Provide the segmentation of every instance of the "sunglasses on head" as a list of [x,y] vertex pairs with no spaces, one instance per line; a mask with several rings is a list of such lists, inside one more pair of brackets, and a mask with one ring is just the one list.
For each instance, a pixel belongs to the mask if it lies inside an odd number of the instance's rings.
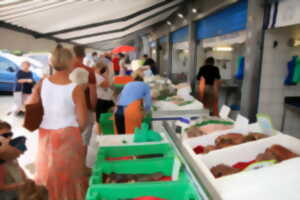
[[13,135],[13,133],[11,132],[6,132],[8,133],[4,133],[0,134],[0,136],[2,136],[6,138],[12,137]]

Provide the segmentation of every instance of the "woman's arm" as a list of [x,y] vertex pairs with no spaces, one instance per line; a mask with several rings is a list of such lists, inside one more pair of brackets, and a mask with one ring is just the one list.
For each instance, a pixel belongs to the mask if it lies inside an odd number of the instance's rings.
[[76,113],[78,121],[81,131],[84,130],[87,124],[87,105],[85,100],[85,96],[83,88],[80,86],[78,86],[74,89],[73,94],[73,98],[76,108]]

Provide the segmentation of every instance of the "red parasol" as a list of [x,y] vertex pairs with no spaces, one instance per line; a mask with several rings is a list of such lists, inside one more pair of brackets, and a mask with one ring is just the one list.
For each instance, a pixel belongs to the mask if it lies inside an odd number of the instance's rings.
[[127,52],[135,51],[136,50],[135,47],[131,46],[120,46],[114,49],[113,50],[112,52],[116,54],[118,53]]

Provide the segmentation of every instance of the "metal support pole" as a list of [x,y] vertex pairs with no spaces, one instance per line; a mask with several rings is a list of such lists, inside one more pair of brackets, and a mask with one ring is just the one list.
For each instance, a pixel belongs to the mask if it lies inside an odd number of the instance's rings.
[[168,59],[167,65],[168,67],[168,71],[167,69],[168,73],[167,74],[168,78],[172,79],[171,74],[172,76],[172,51],[173,47],[172,49],[171,33],[168,33],[167,38],[167,43]]
[[249,0],[248,3],[248,21],[247,28],[248,32],[246,44],[245,69],[245,73],[242,87],[241,110],[241,114],[248,117],[250,120],[252,122],[256,120],[256,114],[258,109],[259,91],[260,86],[261,66],[262,52],[263,42],[263,38],[264,30],[263,32],[264,10],[264,0],[259,0],[255,1]]
[[188,70],[189,68],[188,76],[188,80],[191,85],[192,91],[196,90],[195,89],[196,83],[196,75],[195,77],[197,67],[196,64],[197,55],[197,51],[196,32],[196,25],[193,19],[192,4],[189,4],[188,25],[188,43],[189,49]]
[[160,74],[160,64],[159,66],[160,59],[159,44],[159,39],[156,39],[155,43],[156,43],[155,49],[156,51],[156,57],[155,58],[157,70],[158,74]]

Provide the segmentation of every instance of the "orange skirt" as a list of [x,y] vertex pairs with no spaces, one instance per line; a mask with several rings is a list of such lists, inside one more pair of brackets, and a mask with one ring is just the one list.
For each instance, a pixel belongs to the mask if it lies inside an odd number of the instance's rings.
[[55,130],[39,129],[39,139],[38,154],[36,164],[37,173],[36,174],[36,183],[47,187],[49,194],[49,200],[84,200],[88,184],[88,180],[85,174],[85,159],[84,146],[82,142],[82,139],[79,128],[71,127]]

